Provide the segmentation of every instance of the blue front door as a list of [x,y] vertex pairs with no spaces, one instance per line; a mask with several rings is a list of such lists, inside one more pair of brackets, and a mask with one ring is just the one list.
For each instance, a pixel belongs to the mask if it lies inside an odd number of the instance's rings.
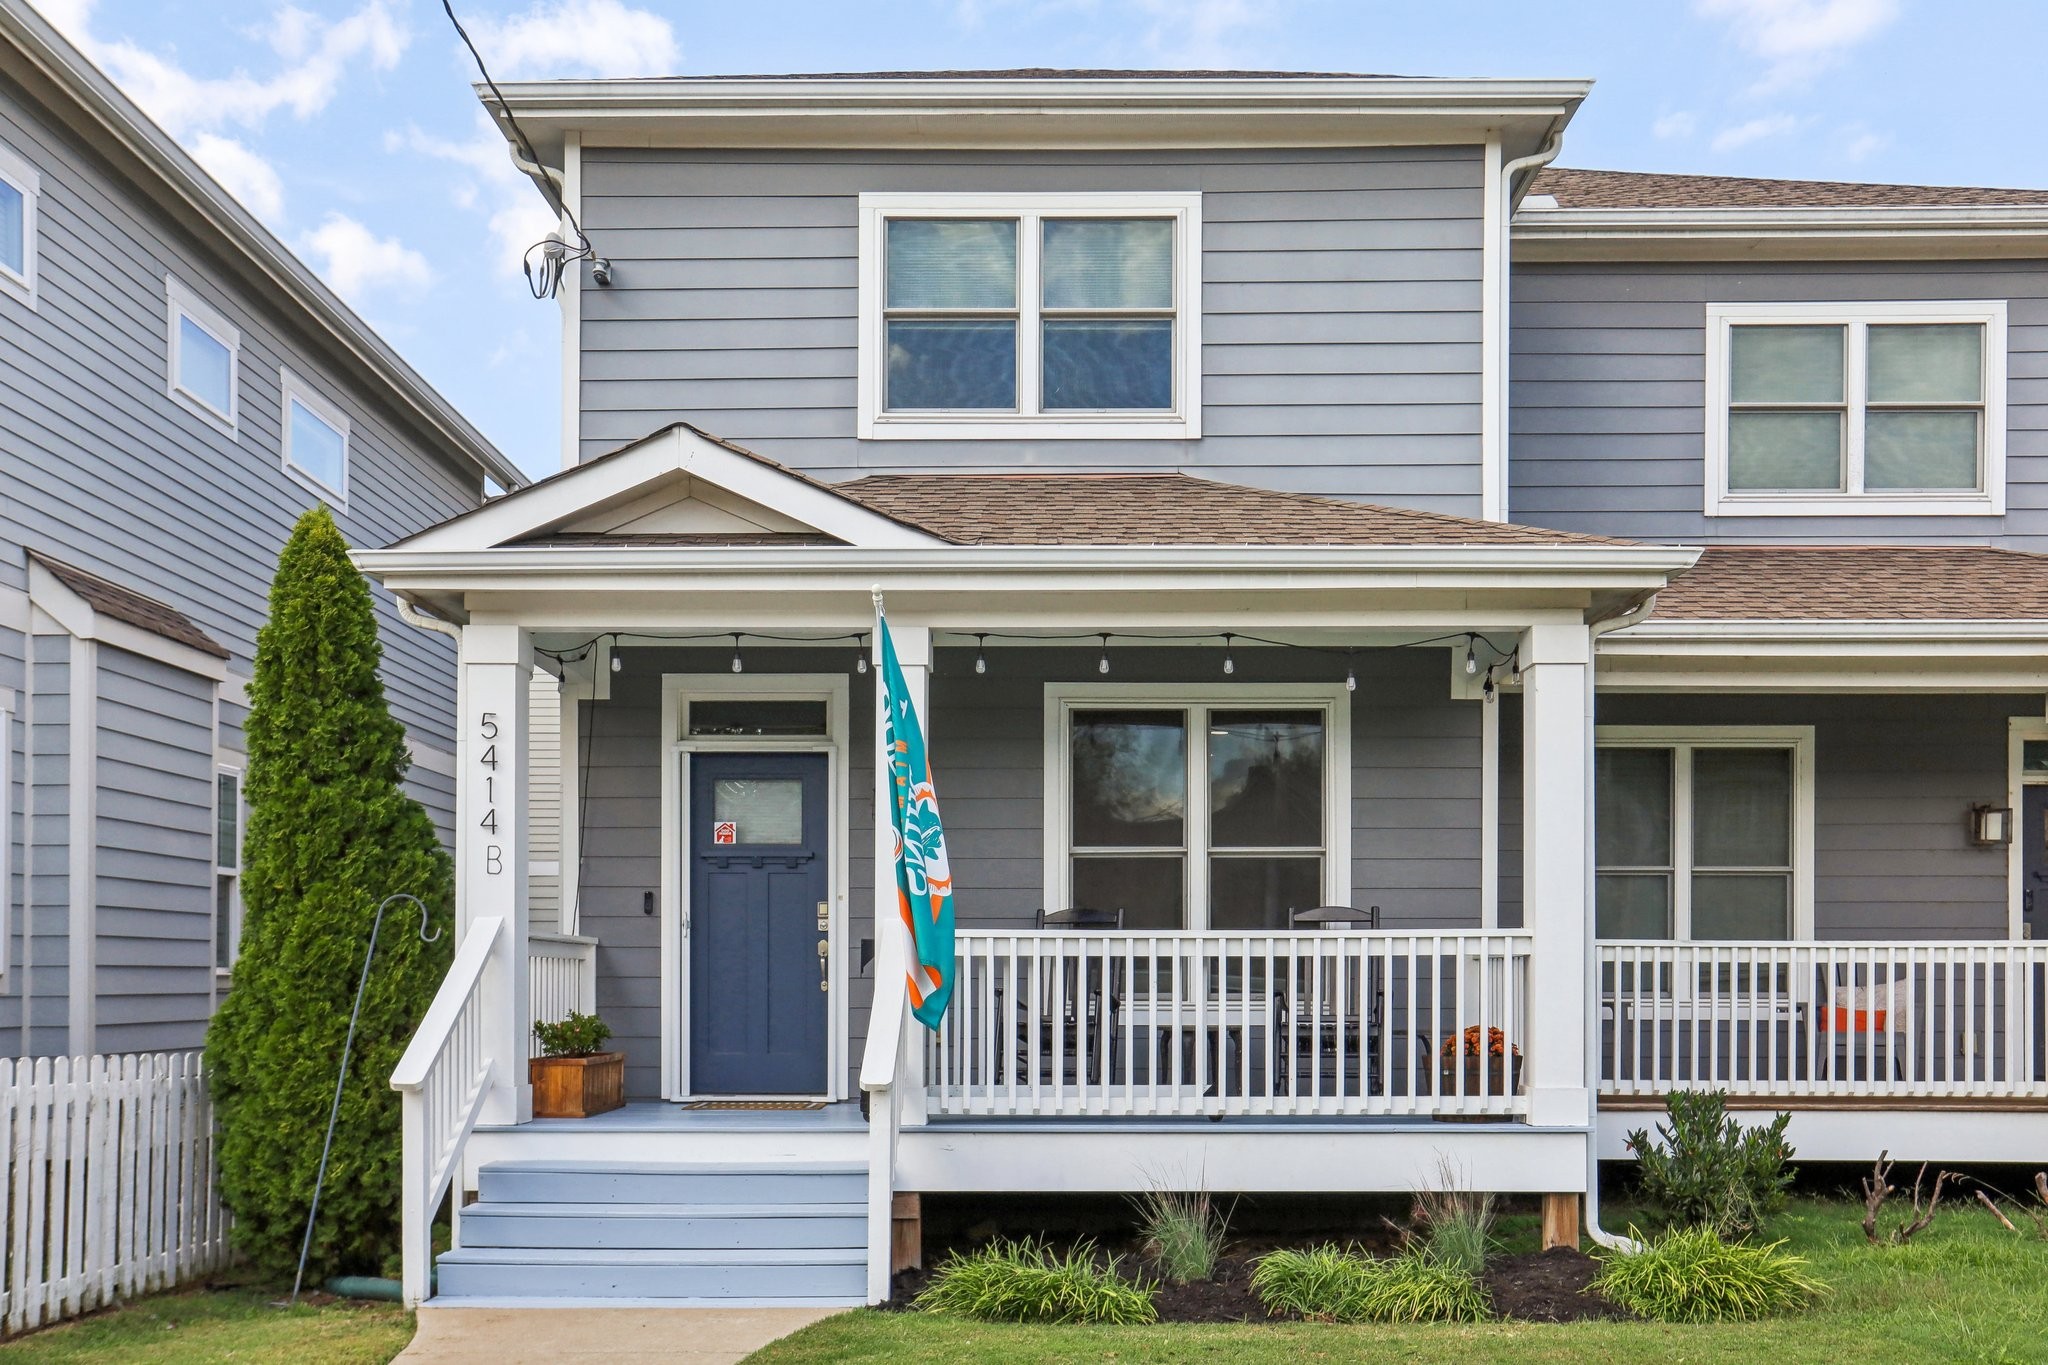
[[699,753],[690,758],[689,832],[690,1091],[695,1094],[823,1094],[828,1054],[825,930],[820,921],[829,895],[828,770],[824,754]]

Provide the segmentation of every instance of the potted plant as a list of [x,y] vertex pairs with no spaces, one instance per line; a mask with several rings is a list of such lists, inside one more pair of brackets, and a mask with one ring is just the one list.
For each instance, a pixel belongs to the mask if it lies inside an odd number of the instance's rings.
[[602,1051],[612,1030],[594,1015],[573,1012],[557,1023],[536,1022],[533,1029],[544,1054],[528,1060],[536,1118],[583,1118],[624,1106],[624,1053]]
[[[1445,1039],[1440,1050],[1439,1094],[1478,1096],[1504,1096],[1518,1090],[1522,1060],[1519,1047],[1510,1047],[1500,1027],[1467,1026],[1460,1034]],[[1463,1076],[1458,1075],[1461,1057]]]

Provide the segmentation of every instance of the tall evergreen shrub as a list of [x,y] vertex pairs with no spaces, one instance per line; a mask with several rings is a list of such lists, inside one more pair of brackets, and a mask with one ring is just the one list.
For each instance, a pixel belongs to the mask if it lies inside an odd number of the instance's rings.
[[400,1113],[388,1079],[447,968],[452,952],[452,869],[427,812],[400,789],[408,764],[402,727],[389,714],[378,672],[381,653],[368,585],[349,559],[347,544],[324,507],[302,515],[280,557],[265,624],[258,636],[246,729],[248,818],[243,867],[244,929],[231,989],[210,1027],[206,1047],[220,1136],[221,1186],[240,1248],[261,1271],[287,1276],[296,1263],[355,991],[377,904],[392,893],[409,892],[426,902],[442,935],[432,945],[420,942],[417,913],[401,905],[387,913],[363,1005],[309,1264],[310,1274],[378,1273],[397,1244],[400,1225]]

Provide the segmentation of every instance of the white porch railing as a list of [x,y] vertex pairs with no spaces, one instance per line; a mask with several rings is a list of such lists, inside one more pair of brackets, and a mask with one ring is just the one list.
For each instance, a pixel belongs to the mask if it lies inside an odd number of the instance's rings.
[[1603,1096],[1660,1096],[1678,1088],[1715,1088],[1753,1096],[1907,1098],[2048,1098],[2048,943],[2012,941],[1630,943],[1598,944]]
[[[577,935],[531,933],[528,942],[530,1022],[559,1022],[571,1013],[592,1013],[595,1005],[595,939]],[[539,1055],[538,1039],[528,1036],[529,1055]]]
[[[1527,1048],[1530,935],[1518,932],[1095,933],[959,931],[956,995],[941,1030],[925,1039],[928,1110],[935,1115],[1145,1116],[1435,1115],[1510,1118],[1527,1113],[1521,1073]],[[1460,1036],[1476,1028],[1469,1064]]]
[[505,926],[501,917],[481,917],[472,923],[441,986],[392,1077],[391,1086],[402,1094],[403,1287],[406,1304],[415,1306],[430,1296],[432,1220],[459,1164],[462,1147],[474,1127],[485,1100],[493,1066],[485,1038],[488,1021],[479,987]]

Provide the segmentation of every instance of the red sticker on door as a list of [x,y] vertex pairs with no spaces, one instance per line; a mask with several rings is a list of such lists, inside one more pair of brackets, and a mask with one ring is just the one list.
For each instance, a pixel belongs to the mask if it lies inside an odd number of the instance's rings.
[[730,821],[722,821],[714,823],[713,836],[714,845],[731,845],[736,844],[736,822]]

